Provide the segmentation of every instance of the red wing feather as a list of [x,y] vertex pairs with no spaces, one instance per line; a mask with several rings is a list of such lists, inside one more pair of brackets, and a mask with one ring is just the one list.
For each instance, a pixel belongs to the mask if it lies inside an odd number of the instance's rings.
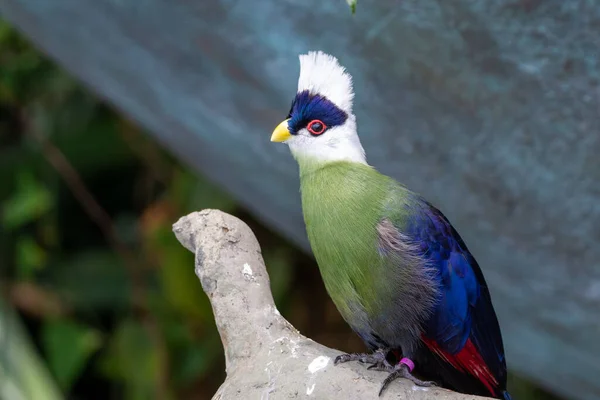
[[451,365],[456,369],[469,374],[475,377],[489,390],[492,395],[496,395],[497,392],[498,382],[485,363],[482,357],[470,339],[467,340],[463,348],[457,353],[453,355],[441,349],[434,340],[422,336],[423,343],[434,353],[443,360]]

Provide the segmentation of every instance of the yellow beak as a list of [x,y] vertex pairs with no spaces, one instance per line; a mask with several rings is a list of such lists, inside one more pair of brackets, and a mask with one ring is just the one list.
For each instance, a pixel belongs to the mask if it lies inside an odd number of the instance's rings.
[[286,119],[277,126],[273,132],[271,137],[271,141],[274,142],[284,142],[290,138],[291,138],[291,135],[288,128],[288,123],[289,119]]

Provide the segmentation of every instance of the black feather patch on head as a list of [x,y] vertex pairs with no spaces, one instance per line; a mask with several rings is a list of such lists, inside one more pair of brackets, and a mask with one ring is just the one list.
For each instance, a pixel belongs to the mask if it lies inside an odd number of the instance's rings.
[[322,121],[326,126],[330,128],[335,126],[344,124],[348,117],[347,113],[342,110],[324,96],[311,94],[307,89],[306,91],[298,92],[292,104],[288,117],[290,119],[288,123],[288,128],[291,134],[297,134],[300,129],[305,128],[310,121],[317,120]]

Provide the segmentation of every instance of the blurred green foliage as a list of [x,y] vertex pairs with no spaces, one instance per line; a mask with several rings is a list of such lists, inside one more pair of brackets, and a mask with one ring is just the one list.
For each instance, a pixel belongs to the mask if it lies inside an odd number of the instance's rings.
[[[214,184],[198,176],[160,148],[136,127],[83,88],[6,24],[0,20],[0,282],[4,299],[19,312],[42,359],[36,357],[34,348],[2,346],[3,352],[10,348],[11,354],[23,360],[22,369],[30,378],[24,383],[0,373],[4,384],[32,386],[31,379],[45,380],[43,373],[30,375],[45,365],[55,382],[46,384],[49,400],[55,383],[70,399],[209,399],[225,377],[222,349],[208,300],[194,276],[192,255],[177,243],[170,227],[181,215],[204,208],[217,208],[244,218],[257,235],[269,270],[274,297],[283,314],[303,333],[324,344],[350,351],[363,350],[362,344],[341,319],[324,290],[314,262],[240,209],[236,202]],[[513,377],[512,388],[517,399],[549,399],[549,395],[531,384]],[[0,372],[9,365],[22,368],[4,354],[0,354]],[[9,343],[28,341],[27,334],[15,329]],[[0,331],[11,323],[0,307]]]
[[[197,386],[193,397],[206,398],[213,393],[223,377],[222,351],[209,304],[194,276],[192,255],[178,244],[171,232],[171,224],[180,216],[199,208],[216,207],[232,212],[238,211],[236,203],[214,185],[195,176],[144,136],[138,129],[93,96],[40,53],[5,23],[0,23],[0,219],[0,255],[2,287],[7,300],[20,311],[56,383],[69,398],[124,398],[128,399],[173,398]],[[90,215],[89,196],[104,211],[100,215]]]

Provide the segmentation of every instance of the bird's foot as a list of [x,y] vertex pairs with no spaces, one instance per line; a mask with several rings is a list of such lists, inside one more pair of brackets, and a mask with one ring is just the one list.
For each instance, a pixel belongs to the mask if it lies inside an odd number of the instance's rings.
[[393,380],[400,378],[404,378],[409,380],[413,382],[416,386],[426,387],[437,386],[435,382],[429,381],[423,381],[415,377],[411,373],[414,367],[414,363],[409,359],[403,358],[397,365],[393,366],[391,371],[387,378],[383,382],[381,388],[379,392],[380,397],[384,391]]
[[334,361],[334,365],[351,361],[358,361],[365,364],[373,364],[367,368],[369,369],[384,370],[389,370],[386,368],[393,368],[386,360],[388,350],[384,349],[380,349],[372,353],[358,353],[344,354],[337,356]]
[[388,350],[378,350],[378,359],[371,362],[372,365],[366,368],[369,370],[382,371],[391,372],[394,370],[394,366],[387,360],[387,356]]

